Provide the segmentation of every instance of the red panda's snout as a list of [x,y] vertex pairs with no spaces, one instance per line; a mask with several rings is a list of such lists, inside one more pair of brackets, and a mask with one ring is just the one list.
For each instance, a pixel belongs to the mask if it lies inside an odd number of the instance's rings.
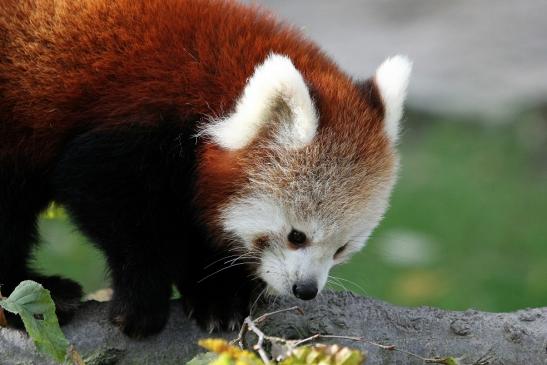
[[294,251],[290,251],[281,249],[277,254],[274,252],[265,252],[261,263],[258,269],[258,274],[267,285],[268,293],[278,295],[294,296],[299,299],[308,300],[315,298],[318,293],[324,288],[328,280],[328,275],[333,263],[331,259],[318,257],[315,253],[322,250],[320,247]]
[[292,289],[293,294],[298,298],[304,300],[310,300],[315,298],[318,293],[318,287],[316,282],[312,280],[308,281],[303,281],[293,284]]

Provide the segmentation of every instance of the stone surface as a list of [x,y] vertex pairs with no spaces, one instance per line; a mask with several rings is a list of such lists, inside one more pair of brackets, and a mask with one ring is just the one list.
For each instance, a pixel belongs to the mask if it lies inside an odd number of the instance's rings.
[[[288,338],[302,338],[316,333],[359,336],[384,344],[393,344],[400,348],[425,356],[452,356],[463,357],[462,364],[479,364],[480,359],[489,359],[483,364],[547,365],[547,308],[523,310],[512,313],[487,313],[470,310],[463,312],[451,312],[428,307],[412,308],[399,307],[377,300],[359,297],[347,292],[326,292],[313,302],[302,302],[289,299],[279,299],[273,304],[261,308],[256,312],[261,313],[298,304],[303,308],[305,314],[286,313],[275,316],[264,324],[263,329],[271,335],[281,335]],[[96,365],[117,364],[184,364],[201,350],[196,344],[198,339],[211,336],[199,328],[184,316],[177,302],[173,302],[170,320],[165,330],[159,335],[143,341],[133,341],[128,339],[107,321],[107,304],[90,301],[84,304],[73,321],[63,329],[69,339],[81,353],[88,364]],[[4,328],[0,332],[0,364],[51,364],[48,359],[36,353],[33,345],[23,332]],[[367,350],[369,354],[368,365],[391,364],[413,365],[423,363],[402,353],[383,350],[361,343],[336,341]],[[230,339],[236,337],[235,333],[214,334]]]

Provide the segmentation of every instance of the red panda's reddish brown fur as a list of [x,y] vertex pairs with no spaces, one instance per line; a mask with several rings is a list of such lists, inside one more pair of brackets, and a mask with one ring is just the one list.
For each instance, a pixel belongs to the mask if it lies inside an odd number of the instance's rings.
[[[138,1],[124,0],[56,1],[4,0],[0,17],[0,118],[2,125],[0,159],[10,155],[24,156],[39,165],[48,165],[64,141],[75,131],[82,128],[101,127],[130,122],[156,123],[159,111],[173,108],[184,117],[201,118],[223,114],[230,111],[252,71],[271,51],[288,55],[307,80],[317,100],[323,126],[328,123],[334,128],[353,128],[357,122],[369,133],[375,130],[369,124],[377,122],[379,118],[370,116],[358,91],[347,77],[313,44],[292,28],[279,22],[271,15],[260,9],[250,11],[247,7],[229,1],[148,0]],[[241,30],[250,28],[254,30],[251,35]],[[356,110],[355,115],[344,115],[349,110]],[[358,115],[359,121],[348,121]]]
[[[364,197],[375,192],[377,186],[384,184],[387,194],[391,188],[396,157],[383,125],[384,108],[375,82],[357,83],[344,73],[314,44],[293,28],[279,21],[265,10],[222,0],[1,0],[0,5],[0,183],[10,178],[3,175],[2,167],[8,166],[25,174],[36,171],[41,178],[54,169],[65,148],[78,136],[90,131],[108,131],[131,125],[150,127],[160,125],[165,115],[174,115],[193,132],[198,132],[199,127],[232,112],[248,80],[257,66],[273,53],[287,56],[304,79],[320,118],[315,143],[330,142],[324,145],[335,150],[338,139],[344,145],[335,153],[349,156],[356,169],[365,167],[372,177],[370,181],[353,181],[353,186]],[[192,181],[193,199],[202,220],[207,224],[208,236],[220,236],[219,209],[248,183],[250,172],[259,170],[267,152],[256,142],[238,150],[224,149],[208,140],[196,138],[196,181]],[[140,335],[157,331],[167,319],[161,318],[156,325],[138,322],[143,328],[126,329],[126,333]],[[319,164],[326,155],[317,144],[301,154],[309,153]],[[111,314],[114,321],[129,323],[122,309]],[[203,307],[201,318],[209,321],[208,304],[193,304],[195,308]],[[119,307],[123,307],[134,298],[130,292]],[[133,314],[136,319],[144,309],[138,307]],[[41,205],[30,210],[36,215]],[[193,231],[187,236],[199,235]],[[201,264],[200,260],[188,266]]]

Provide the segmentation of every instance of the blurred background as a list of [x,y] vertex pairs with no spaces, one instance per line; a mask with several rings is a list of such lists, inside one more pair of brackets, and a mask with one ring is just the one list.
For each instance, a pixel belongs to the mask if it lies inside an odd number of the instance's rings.
[[[348,264],[334,270],[331,286],[337,289],[344,288],[402,305],[428,305],[457,310],[472,308],[490,311],[503,311],[547,305],[547,20],[547,2],[543,0],[449,1],[417,0],[345,0],[341,1],[321,0],[257,1],[299,28],[314,40],[348,72],[358,78],[368,78],[387,56],[402,53],[414,60],[414,67],[401,145],[402,169],[389,211],[364,250]],[[53,208],[44,213],[40,221],[41,238],[44,243],[36,252],[35,266],[48,273],[60,273],[80,281],[88,292],[108,286],[103,257],[75,229],[61,209]]]

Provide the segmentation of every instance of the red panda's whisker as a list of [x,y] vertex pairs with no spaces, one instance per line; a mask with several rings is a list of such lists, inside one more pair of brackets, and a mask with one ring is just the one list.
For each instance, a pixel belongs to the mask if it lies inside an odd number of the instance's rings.
[[264,294],[265,293],[267,288],[265,288],[267,287],[263,288],[261,292],[259,293],[257,297],[254,301],[249,311],[250,316],[254,315],[253,314],[253,312],[259,300]]
[[231,268],[242,265],[247,265],[253,263],[258,263],[256,262],[241,262],[236,264],[235,264],[224,267],[212,273],[197,281],[198,284],[211,277],[221,272],[230,268]]
[[234,264],[239,260],[255,261],[260,262],[261,260],[261,258],[257,256],[247,256],[241,255],[235,258],[236,259],[227,260],[227,261],[223,263],[226,264],[230,263],[230,267],[233,263]]
[[[229,249],[226,251],[234,252],[238,252],[233,254],[227,255],[207,264],[203,269],[206,269],[214,265],[223,260],[228,260],[223,263],[225,264],[232,261],[235,261],[242,257],[249,257],[259,259],[261,258],[257,256],[249,256],[254,253],[255,253],[253,250],[249,251],[246,250],[238,247],[233,247]],[[242,251],[246,251],[242,254],[238,253]]]
[[232,246],[226,249],[226,251],[233,252],[247,252],[248,250],[246,248],[234,245],[232,245]]
[[345,278],[329,275],[329,277],[330,277],[339,281],[339,282],[343,281],[348,283],[354,286],[360,290],[364,293],[367,294],[367,291],[361,286],[355,282],[347,279]]
[[260,257],[255,255],[251,255],[252,253],[250,252],[248,253],[246,253],[239,256],[234,259],[229,260],[225,262],[225,264],[229,262],[232,263],[234,263],[243,258],[247,259],[255,259],[260,261],[261,259]]
[[206,269],[223,260],[228,259],[239,255],[235,254],[232,254],[234,255],[228,255],[224,257],[218,259],[206,265],[203,269]]
[[343,289],[345,291],[349,290],[342,284],[333,280],[332,281],[330,277],[327,283],[333,285],[334,285],[339,288]]

